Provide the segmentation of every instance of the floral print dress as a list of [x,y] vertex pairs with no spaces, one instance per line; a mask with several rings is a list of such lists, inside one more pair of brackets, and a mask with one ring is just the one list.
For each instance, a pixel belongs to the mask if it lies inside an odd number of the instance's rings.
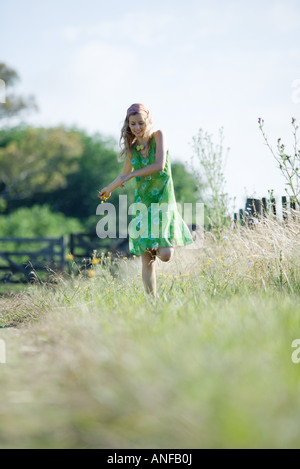
[[[136,177],[136,185],[134,203],[131,207],[129,214],[134,215],[129,224],[129,249],[130,253],[138,255],[144,254],[147,249],[154,249],[160,247],[183,246],[193,243],[193,239],[189,229],[180,214],[176,202],[174,191],[169,153],[168,151],[164,170],[147,176]],[[137,149],[137,144],[133,145],[131,161],[135,171],[155,162],[156,148],[156,142],[152,134],[150,146],[146,159]]]

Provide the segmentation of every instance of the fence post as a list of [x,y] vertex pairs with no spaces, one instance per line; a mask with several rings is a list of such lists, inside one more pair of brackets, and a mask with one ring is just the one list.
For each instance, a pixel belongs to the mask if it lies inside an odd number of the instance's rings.
[[67,242],[66,241],[66,237],[62,235],[59,241],[60,245],[61,264],[61,266],[62,270],[64,270],[66,263],[66,246]]
[[282,199],[282,212],[283,222],[287,222],[288,220],[287,204],[287,200],[286,196],[282,196],[281,201]]
[[273,196],[270,200],[271,207],[271,211],[274,216],[276,216],[276,201],[274,197]]
[[75,236],[72,232],[70,235],[70,252],[73,256],[74,255],[75,245]]
[[267,201],[265,197],[263,197],[262,200],[262,215],[265,217],[267,213]]
[[292,199],[290,199],[290,207],[292,210],[296,210],[296,204],[294,200]]
[[294,221],[296,220],[296,214],[295,216],[296,208],[296,204],[295,200],[291,198],[290,201],[291,216]]
[[245,220],[244,211],[243,209],[239,209],[239,217],[240,223],[243,227],[245,224]]
[[252,198],[248,198],[246,202],[246,212],[248,212],[248,215],[253,216],[261,215],[262,211],[262,201],[259,199]]

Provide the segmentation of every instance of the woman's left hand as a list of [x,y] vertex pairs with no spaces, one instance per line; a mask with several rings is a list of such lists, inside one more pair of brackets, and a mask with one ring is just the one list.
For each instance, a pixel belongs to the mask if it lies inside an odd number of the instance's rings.
[[102,199],[107,200],[111,195],[111,193],[106,187],[104,188],[99,192],[98,197]]

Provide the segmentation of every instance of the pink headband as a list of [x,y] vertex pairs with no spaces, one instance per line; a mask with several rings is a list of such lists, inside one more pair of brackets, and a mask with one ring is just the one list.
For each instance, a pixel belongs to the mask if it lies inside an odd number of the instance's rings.
[[127,111],[127,118],[131,115],[136,113],[140,113],[143,112],[147,114],[147,116],[149,115],[149,111],[143,104],[139,104],[137,103],[130,106]]

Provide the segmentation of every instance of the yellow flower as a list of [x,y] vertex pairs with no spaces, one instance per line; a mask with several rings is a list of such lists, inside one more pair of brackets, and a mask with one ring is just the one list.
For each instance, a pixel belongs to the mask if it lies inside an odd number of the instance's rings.
[[99,258],[93,258],[91,261],[92,264],[98,264],[100,262]]
[[67,254],[66,258],[67,260],[71,260],[74,259],[74,255],[70,253],[68,254]]
[[90,277],[93,277],[95,275],[95,271],[92,269],[90,269],[88,274],[89,274]]

